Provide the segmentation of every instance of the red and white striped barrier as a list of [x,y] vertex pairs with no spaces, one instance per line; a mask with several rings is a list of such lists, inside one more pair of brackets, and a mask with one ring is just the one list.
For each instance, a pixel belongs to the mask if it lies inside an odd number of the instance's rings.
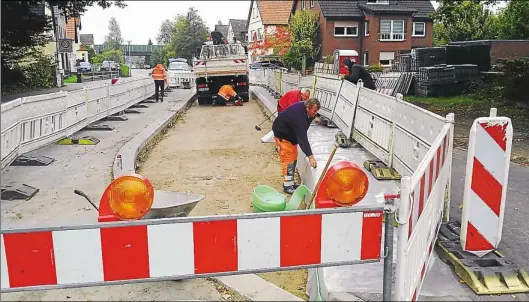
[[33,289],[106,285],[110,283],[132,283],[141,280],[162,280],[255,272],[274,271],[295,268],[341,265],[380,260],[383,212],[381,208],[344,208],[334,209],[223,216],[199,217],[112,223],[104,223],[96,225],[13,231],[3,229],[1,240],[1,288],[3,292]]
[[501,239],[504,214],[504,209],[508,179],[513,132],[511,121],[508,117],[496,117],[496,108],[491,108],[490,117],[483,117],[475,120],[470,131],[464,194],[461,232],[460,237],[463,250],[474,254],[480,257],[497,248]]

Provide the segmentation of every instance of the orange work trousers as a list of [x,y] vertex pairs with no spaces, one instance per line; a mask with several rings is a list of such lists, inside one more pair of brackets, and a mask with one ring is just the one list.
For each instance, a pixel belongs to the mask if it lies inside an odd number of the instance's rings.
[[289,176],[293,176],[293,170],[292,175],[288,175],[287,173],[289,166],[294,166],[297,160],[298,154],[298,150],[297,145],[294,145],[288,141],[284,139],[280,141],[277,137],[274,137],[275,142],[277,147],[278,147],[278,151],[282,168],[282,177]]

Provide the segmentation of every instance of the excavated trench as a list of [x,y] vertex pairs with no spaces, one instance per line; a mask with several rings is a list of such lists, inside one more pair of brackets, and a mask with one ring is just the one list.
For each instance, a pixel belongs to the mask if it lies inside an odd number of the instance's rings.
[[[139,173],[149,179],[157,190],[186,191],[205,195],[189,216],[247,213],[252,212],[251,195],[256,185],[265,184],[280,190],[281,186],[280,164],[273,144],[262,144],[259,139],[271,129],[271,122],[265,122],[260,133],[253,127],[266,117],[255,100],[251,100],[240,107],[228,106],[224,107],[200,106],[195,103],[145,156],[144,161],[140,164]],[[307,277],[307,270],[297,270],[257,274],[263,278],[303,299],[308,299],[305,292]]]

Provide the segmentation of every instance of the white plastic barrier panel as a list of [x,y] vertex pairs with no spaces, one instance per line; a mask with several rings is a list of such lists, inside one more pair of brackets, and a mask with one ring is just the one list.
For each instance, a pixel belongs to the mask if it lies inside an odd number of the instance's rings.
[[69,92],[62,92],[20,98],[1,105],[1,169],[8,167],[19,155],[36,149],[75,133],[91,123],[121,111],[153,95],[154,91],[154,86],[151,78],[136,78],[134,79],[121,79],[116,83],[112,85],[110,81],[95,83],[86,86],[82,89]]
[[299,73],[282,73],[281,78],[281,83],[282,95],[293,89],[299,89],[300,82],[300,78],[301,78]]
[[465,183],[460,239],[463,250],[477,255],[482,256],[497,248],[501,240],[506,195],[512,143],[513,130],[510,118],[506,117],[496,117],[496,109],[492,107],[490,116],[476,119],[471,128],[470,132]]
[[[447,220],[450,201],[450,196],[454,114],[450,114],[445,118],[402,100],[402,95],[390,96],[348,82],[344,82],[334,75],[317,74],[311,77],[314,82],[314,97],[318,98],[322,105],[320,111],[321,115],[333,121],[345,135],[350,135],[366,149],[389,166],[394,168],[403,175],[401,182],[401,198],[398,209],[398,219],[399,225],[398,236],[396,284],[396,301],[410,301],[418,298],[443,217]],[[301,77],[300,86],[307,85],[309,77]],[[268,89],[273,89],[274,81],[267,81]]]
[[[401,181],[401,198],[398,211],[398,238],[396,274],[396,283],[395,301],[416,301],[418,297],[426,274],[443,217],[446,202],[445,197],[447,188],[449,187],[451,174],[451,156],[453,133],[453,126],[447,122],[412,176],[404,176]],[[452,120],[452,114],[447,118]]]

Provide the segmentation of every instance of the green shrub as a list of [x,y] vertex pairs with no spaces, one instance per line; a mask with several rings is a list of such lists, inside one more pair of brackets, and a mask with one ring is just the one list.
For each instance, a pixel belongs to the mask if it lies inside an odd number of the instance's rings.
[[323,63],[328,64],[334,64],[334,56],[332,55],[327,55],[322,58]]
[[55,86],[54,82],[56,69],[52,57],[43,54],[39,54],[26,62],[19,63],[9,68],[2,69],[2,95],[14,93],[19,93],[34,90],[48,88]]
[[122,64],[120,66],[120,76],[123,77],[129,77],[130,75],[130,69],[128,65]]
[[383,67],[379,64],[375,64],[377,65],[370,65],[366,67],[366,70],[369,72],[383,72]]

